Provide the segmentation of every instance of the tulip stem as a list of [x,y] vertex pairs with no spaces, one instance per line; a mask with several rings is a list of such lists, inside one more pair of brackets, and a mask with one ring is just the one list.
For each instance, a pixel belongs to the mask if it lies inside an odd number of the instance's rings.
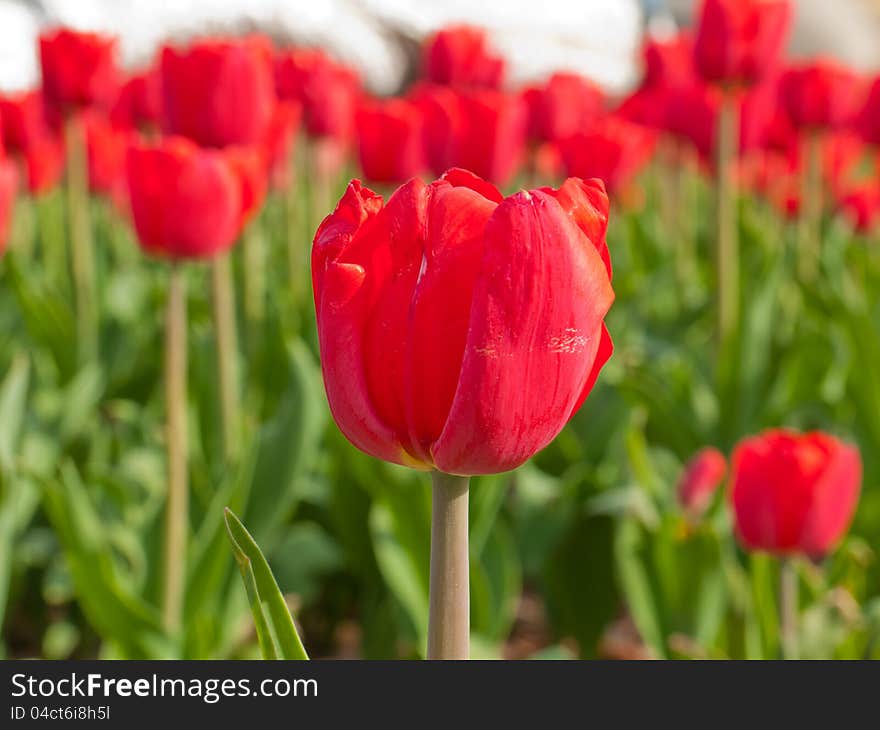
[[783,558],[780,562],[780,591],[779,600],[780,622],[780,634],[782,649],[782,658],[787,659],[798,659],[798,578],[793,561],[789,558]]
[[257,326],[263,320],[265,309],[265,292],[264,241],[258,219],[253,219],[245,229],[243,242],[244,296],[245,315],[250,326]]
[[798,252],[799,269],[802,281],[809,282],[814,279],[818,269],[821,242],[822,196],[822,138],[820,132],[810,129],[803,138],[803,169],[801,175],[801,208],[798,222],[799,226],[798,233],[799,254]]
[[83,128],[74,114],[67,116],[64,127],[67,152],[67,165],[68,223],[70,228],[71,260],[77,311],[79,353],[81,361],[89,360],[97,354],[97,323],[94,294],[94,257],[91,224],[89,210],[88,175],[88,164]]
[[180,629],[182,619],[188,519],[187,426],[186,420],[187,374],[186,294],[184,272],[179,264],[174,264],[171,269],[167,303],[165,357],[165,386],[167,427],[166,438],[168,479],[165,516],[164,583],[162,613],[164,629],[171,635]]
[[216,348],[224,453],[227,460],[234,460],[237,451],[239,418],[239,398],[237,365],[238,355],[232,275],[228,251],[216,256],[212,262],[212,282],[213,314],[215,330]]
[[718,328],[719,344],[724,345],[736,331],[738,326],[739,294],[739,261],[737,219],[737,187],[735,175],[735,166],[738,150],[739,124],[738,100],[734,92],[727,91],[724,95],[720,110],[717,140],[717,242]]
[[287,187],[284,193],[284,205],[286,244],[289,283],[291,298],[295,305],[299,306],[300,289],[303,273],[303,260],[301,242],[298,227],[298,201],[296,153],[296,144],[293,149],[288,162],[289,168],[289,178]]
[[432,475],[432,503],[429,616],[427,654],[427,659],[467,659],[469,655],[469,574],[468,518],[469,478],[451,475],[435,471]]

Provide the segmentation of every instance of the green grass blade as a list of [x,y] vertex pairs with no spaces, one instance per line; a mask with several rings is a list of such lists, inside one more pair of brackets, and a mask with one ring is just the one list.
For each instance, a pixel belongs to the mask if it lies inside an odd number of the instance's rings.
[[[261,550],[250,534],[230,509],[226,508],[225,513],[225,522],[237,561],[241,568],[243,558],[248,561],[250,574],[254,577],[251,584],[243,569],[243,574],[258,633],[269,628],[264,616],[262,630],[258,614],[262,614],[262,604],[265,603],[275,632],[275,638],[283,659],[304,660],[308,658],[282,594],[267,562]],[[255,601],[260,607],[260,611],[253,611]],[[261,649],[265,651],[264,642],[260,639]],[[251,598],[251,590],[257,593]]]

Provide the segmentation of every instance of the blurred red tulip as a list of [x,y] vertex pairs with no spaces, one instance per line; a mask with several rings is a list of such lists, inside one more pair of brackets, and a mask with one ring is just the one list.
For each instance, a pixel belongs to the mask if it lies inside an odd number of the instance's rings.
[[117,197],[125,187],[125,162],[127,148],[131,140],[131,133],[113,126],[104,115],[88,110],[80,116],[85,136],[88,165],[89,186],[92,192]]
[[866,87],[864,104],[856,116],[855,126],[867,144],[880,145],[880,76],[876,76]]
[[232,246],[240,232],[242,216],[242,194],[239,179],[223,152],[201,149],[185,138],[171,137],[156,145],[132,145],[127,152],[126,169],[133,221],[142,247],[150,254],[175,259],[208,258],[223,252]]
[[467,171],[454,169],[429,186],[415,178],[397,190],[387,202],[353,180],[336,209],[317,230],[312,253],[312,269],[323,375],[331,410],[342,432],[361,450],[387,461],[464,475],[500,472],[516,467],[549,443],[579,408],[612,350],[603,319],[614,298],[605,238],[609,204],[601,182],[569,179],[557,190],[545,188],[503,198],[495,188]]
[[135,128],[146,126],[161,126],[162,88],[162,81],[158,68],[150,68],[140,73],[133,75],[124,83],[116,100],[110,111],[110,118],[114,125]]
[[[673,134],[689,141],[695,147],[703,161],[711,166],[715,165],[716,139],[722,97],[722,93],[718,88],[697,82],[692,85],[671,90],[667,101],[668,113],[666,121],[667,130]],[[751,88],[737,97],[739,108],[739,151],[743,153],[764,145],[776,115],[776,84],[766,81]]]
[[848,528],[856,508],[861,484],[862,466],[858,449],[824,433],[816,432],[801,435],[787,430],[770,430],[758,436],[747,438],[738,445],[732,457],[731,499],[738,537],[746,548],[767,551],[781,556],[797,554],[819,559],[834,548]]
[[617,193],[630,182],[649,161],[656,143],[656,136],[652,130],[613,116],[609,116],[594,124],[588,131],[576,134],[560,142],[558,147],[568,176],[602,179],[611,194]]
[[268,168],[264,149],[260,147],[229,147],[224,152],[224,156],[238,178],[241,191],[241,228],[248,224],[256,215],[264,203],[268,188]]
[[794,125],[799,128],[828,129],[838,128],[853,122],[861,103],[864,90],[863,82],[853,71],[830,59],[819,59],[807,64],[791,68],[784,73],[780,83],[780,99]]
[[492,50],[484,30],[466,25],[459,25],[444,28],[428,38],[423,49],[423,76],[426,81],[443,85],[488,87],[495,89],[500,88],[504,80],[506,69],[505,60]]
[[166,46],[161,55],[162,105],[163,126],[166,132],[187,137],[205,147],[260,144],[271,121],[275,99],[272,65],[272,49],[267,39],[255,35],[243,38],[204,39],[182,49]]
[[522,96],[486,89],[455,89],[433,85],[423,85],[414,91],[413,98],[425,112],[425,152],[429,164],[436,175],[452,167],[460,167],[472,170],[481,177],[499,185],[507,184],[519,167],[524,155],[527,126],[527,109]]
[[302,113],[302,107],[296,101],[282,101],[277,104],[271,121],[267,129],[263,145],[265,152],[265,156],[269,169],[269,176],[272,187],[276,189],[285,189],[291,184],[291,155],[299,130]]
[[65,146],[60,136],[55,134],[48,134],[30,143],[22,152],[26,175],[28,190],[33,196],[40,196],[54,189],[60,182],[64,173],[65,165]]
[[319,49],[290,49],[278,54],[275,61],[275,87],[280,98],[298,102],[302,107],[307,131],[315,137],[330,137],[341,143],[348,144],[354,136],[355,111],[361,92],[360,79],[355,71],[334,60]]
[[644,75],[641,89],[669,88],[687,85],[693,82],[695,78],[693,38],[687,33],[682,32],[669,39],[664,40],[649,38],[643,48]]
[[43,93],[51,106],[62,111],[72,107],[95,105],[106,107],[110,105],[117,94],[120,80],[116,59],[118,41],[113,37],[92,33],[79,32],[64,28],[42,33],[39,39],[39,45],[43,84]]
[[51,132],[47,122],[44,101],[41,91],[35,91],[0,96],[0,119],[2,119],[2,135],[7,146],[10,150],[21,152],[30,145],[41,139]]
[[778,67],[791,22],[792,10],[790,0],[703,0],[696,32],[694,50],[695,65],[699,73],[706,81],[724,84],[753,84],[773,73]]
[[4,252],[7,246],[12,226],[12,218],[16,197],[18,175],[16,167],[11,160],[0,157],[0,255]]
[[864,234],[869,234],[874,232],[880,219],[880,183],[873,179],[855,184],[840,193],[837,202],[838,208],[858,232]]
[[358,150],[361,169],[368,180],[380,183],[401,183],[419,174],[426,168],[423,140],[423,114],[419,105],[411,100],[393,98],[385,100],[374,99],[366,101],[358,108],[357,117]]
[[695,518],[700,517],[708,508],[714,494],[725,477],[727,469],[726,459],[720,451],[712,447],[705,447],[695,454],[688,463],[678,483],[677,490],[678,502],[687,513]]
[[572,73],[556,73],[551,76],[543,86],[533,87],[525,91],[524,96],[529,112],[529,124],[530,134],[535,140],[555,142],[584,130],[603,114],[604,96],[600,88],[588,78]]

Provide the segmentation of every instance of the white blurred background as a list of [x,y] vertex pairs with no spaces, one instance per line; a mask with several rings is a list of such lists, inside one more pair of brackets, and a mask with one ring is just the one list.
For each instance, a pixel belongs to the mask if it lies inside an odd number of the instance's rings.
[[[82,29],[108,31],[120,36],[124,63],[133,67],[146,63],[162,40],[220,31],[262,30],[282,41],[322,45],[360,69],[369,87],[379,94],[398,90],[413,70],[418,42],[427,33],[451,22],[468,22],[489,28],[494,44],[509,58],[513,83],[540,78],[557,69],[573,69],[594,78],[611,92],[623,92],[638,79],[638,46],[645,27],[660,34],[690,20],[694,0],[434,0],[0,0],[0,90],[19,90],[37,83],[36,37],[42,26],[63,23]],[[880,67],[880,0],[799,0],[796,32],[792,47],[794,54],[831,53],[866,71]]]

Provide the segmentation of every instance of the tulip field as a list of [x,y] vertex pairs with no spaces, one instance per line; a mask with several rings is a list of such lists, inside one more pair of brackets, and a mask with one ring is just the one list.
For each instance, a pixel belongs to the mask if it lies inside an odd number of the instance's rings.
[[880,659],[880,82],[828,58],[792,58],[786,51],[795,8],[786,0],[701,0],[694,27],[643,41],[643,79],[626,96],[613,96],[585,76],[564,70],[524,86],[509,82],[506,63],[480,28],[453,25],[425,38],[410,82],[393,97],[375,97],[352,68],[318,47],[289,47],[258,34],[169,40],[145,69],[122,69],[114,37],[50,27],[40,37],[41,86],[0,96],[0,650],[2,658],[683,659]]

